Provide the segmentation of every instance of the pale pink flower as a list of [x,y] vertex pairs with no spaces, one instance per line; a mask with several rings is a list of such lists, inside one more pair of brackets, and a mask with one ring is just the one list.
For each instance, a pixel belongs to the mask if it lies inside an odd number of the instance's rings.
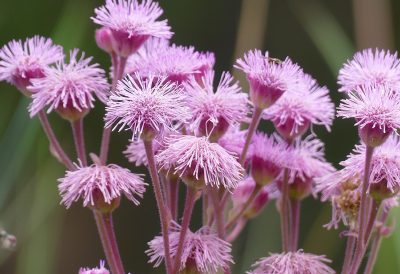
[[119,132],[126,127],[132,130],[133,134],[133,139],[152,139],[169,131],[176,131],[176,128],[187,120],[190,116],[184,102],[185,97],[180,86],[176,85],[176,83],[166,82],[166,76],[160,77],[155,81],[155,74],[149,74],[146,81],[136,73],[134,79],[131,75],[127,75],[123,80],[118,82],[116,92],[110,96],[106,109],[106,128],[115,123],[113,130],[119,126]]
[[397,52],[394,54],[390,54],[390,51],[385,52],[384,50],[380,51],[377,48],[374,53],[372,49],[366,49],[361,52],[357,52],[351,61],[349,59],[347,64],[344,64],[344,67],[340,69],[338,79],[338,84],[342,85],[339,91],[349,92],[368,84],[380,84],[392,86],[398,86],[400,82],[400,61],[397,57]]
[[52,40],[37,35],[32,38],[28,38],[23,44],[21,40],[18,41],[14,40],[3,46],[3,47],[0,51],[0,81],[5,80],[18,88],[25,94],[29,96],[31,94],[25,89],[30,83],[30,79],[37,78],[41,78],[45,75],[44,70],[51,64],[64,59],[64,56],[62,47],[57,45],[53,45]]
[[33,92],[32,97],[33,101],[29,106],[30,116],[32,117],[42,110],[45,106],[49,105],[48,113],[55,110],[66,119],[73,120],[86,114],[90,108],[94,108],[93,101],[94,101],[93,92],[104,104],[107,99],[109,86],[106,79],[104,70],[98,68],[99,64],[88,65],[92,61],[92,56],[84,60],[84,52],[82,52],[81,58],[77,60],[78,49],[74,49],[70,54],[70,62],[65,64],[64,60],[57,62],[56,67],[50,67],[45,70],[45,77],[31,80],[32,86],[27,87],[29,91]]
[[270,107],[264,110],[262,118],[271,120],[274,124],[278,132],[286,139],[293,139],[304,134],[310,125],[324,125],[329,132],[334,118],[335,106],[332,102],[329,96],[329,90],[325,87],[320,87],[316,81],[309,74],[304,74],[300,77],[299,84],[299,88],[300,92],[296,93],[284,93],[278,101]]
[[105,268],[105,262],[102,260],[100,260],[100,268],[97,267],[92,269],[88,268],[82,268],[79,270],[79,274],[110,274],[110,272],[106,269]]
[[230,126],[234,126],[246,119],[246,116],[249,112],[249,108],[250,102],[246,93],[242,93],[240,88],[237,82],[232,84],[233,78],[228,72],[222,74],[221,79],[215,93],[214,92],[213,84],[215,72],[210,70],[202,79],[203,83],[199,84],[195,78],[191,77],[183,86],[187,94],[186,103],[192,116],[188,126],[189,130],[194,132],[198,136],[209,136],[212,141],[218,140],[227,130]]
[[67,171],[65,177],[57,180],[61,183],[58,186],[62,199],[61,203],[63,203],[69,208],[73,202],[77,201],[81,196],[83,199],[83,206],[87,206],[89,203],[93,206],[98,199],[110,204],[113,199],[120,197],[122,193],[137,206],[140,202],[133,196],[136,195],[142,198],[145,191],[146,184],[141,177],[142,175],[135,174],[126,169],[114,164],[103,166],[95,164],[87,167],[77,166],[77,171]]
[[227,190],[236,188],[239,181],[243,178],[244,170],[233,155],[216,143],[210,143],[206,137],[182,136],[173,140],[167,148],[156,156],[158,164],[161,168],[165,167],[174,169],[174,174],[178,173],[181,178],[188,184],[192,184],[196,187],[202,187],[204,184],[218,187],[222,184]]
[[[188,268],[193,269],[198,269],[196,273],[207,274],[216,274],[220,268],[225,269],[229,267],[229,263],[234,263],[232,259],[230,244],[227,242],[221,239],[211,231],[210,227],[205,226],[195,232],[187,231],[183,245],[183,249],[180,261],[180,271],[184,270]],[[150,249],[145,252],[151,257],[149,261],[151,263],[155,262],[154,267],[158,267],[165,258],[165,254],[163,237],[157,235],[153,240],[148,243]],[[178,247],[180,235],[180,226],[174,222],[172,230],[169,234],[170,255],[172,259],[175,259]]]
[[167,24],[167,20],[160,21],[156,21],[164,11],[159,6],[157,2],[153,2],[150,0],[144,0],[140,3],[136,0],[106,0],[106,5],[95,9],[96,17],[91,17],[94,23],[102,25],[111,29],[114,39],[113,49],[118,54],[124,57],[127,57],[137,51],[144,42],[151,36],[170,39],[173,34]]
[[[240,157],[242,153],[245,143],[248,130],[240,130],[240,126],[236,125],[235,127],[229,127],[226,133],[218,140],[218,144],[220,145],[229,152],[234,154],[235,156]],[[252,156],[249,152],[248,154],[247,152],[245,162],[245,167],[250,161]]]
[[238,65],[234,65],[235,68],[242,70],[247,74],[247,78],[250,84],[250,96],[254,106],[260,109],[264,109],[269,107],[275,103],[285,92],[292,92],[297,90],[298,79],[302,71],[298,65],[293,63],[288,57],[282,62],[270,57],[267,51],[264,56],[260,50],[255,50],[253,51],[249,51],[247,55],[244,55],[244,60],[238,58],[237,61]]
[[331,263],[331,260],[325,258],[325,255],[316,255],[308,253],[304,253],[301,249],[296,252],[281,253],[281,254],[274,253],[270,253],[270,256],[259,259],[256,263],[251,266],[258,268],[253,271],[247,272],[249,274],[332,274],[336,273],[332,268],[328,267],[325,263]]

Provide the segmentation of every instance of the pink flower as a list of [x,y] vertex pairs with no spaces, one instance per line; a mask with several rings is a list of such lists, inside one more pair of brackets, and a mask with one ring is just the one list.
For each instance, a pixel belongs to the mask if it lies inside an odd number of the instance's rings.
[[204,74],[214,61],[212,54],[206,54],[197,52],[193,46],[188,47],[178,46],[174,44],[170,46],[168,41],[157,38],[150,38],[138,52],[138,53],[128,58],[125,72],[128,73],[133,74],[137,72],[143,77],[149,74],[149,72],[153,72],[157,75],[167,75],[167,81],[175,81],[180,84],[188,80],[190,75],[199,74],[199,76]]
[[271,120],[274,124],[278,132],[286,139],[290,140],[302,135],[306,132],[310,124],[324,125],[329,132],[334,118],[335,105],[332,102],[329,96],[329,90],[325,87],[319,87],[317,82],[308,74],[303,74],[300,78],[299,87],[302,92],[296,93],[284,93],[280,99],[272,106],[264,110],[263,118]]
[[77,171],[67,171],[65,177],[57,180],[61,183],[58,186],[62,199],[61,203],[63,203],[69,208],[73,202],[77,201],[82,195],[83,201],[83,206],[87,206],[90,202],[90,205],[95,206],[99,203],[106,203],[111,204],[112,200],[120,197],[123,192],[127,198],[137,205],[139,204],[139,201],[133,196],[136,195],[142,198],[147,184],[143,182],[142,175],[135,174],[126,169],[114,164],[103,166],[94,164],[88,167],[77,166]]
[[200,136],[209,136],[210,140],[216,141],[226,132],[229,127],[239,123],[246,119],[246,116],[249,112],[249,106],[250,102],[247,94],[241,92],[241,88],[238,86],[238,81],[232,85],[233,77],[227,72],[222,74],[219,84],[215,93],[213,90],[214,71],[208,71],[203,79],[202,85],[199,84],[194,77],[189,78],[189,81],[183,84],[187,95],[186,102],[192,115],[189,125],[189,130]]
[[271,253],[269,257],[265,257],[258,260],[253,266],[258,268],[253,271],[247,272],[249,274],[317,274],[334,274],[335,272],[332,268],[328,267],[325,263],[330,263],[332,260],[326,259],[324,255],[320,256],[308,253],[304,253],[301,249],[296,252],[280,253],[282,254]]
[[216,143],[210,143],[206,137],[182,136],[172,141],[167,148],[156,156],[158,164],[161,168],[165,167],[169,168],[170,166],[174,168],[174,174],[178,173],[185,183],[191,184],[195,187],[201,187],[207,185],[219,187],[222,184],[225,188],[230,189],[236,188],[239,181],[243,178],[244,170],[237,161],[236,158]]
[[392,86],[398,86],[400,82],[400,61],[397,57],[397,52],[392,55],[388,50],[385,54],[385,50],[380,51],[376,49],[374,54],[372,49],[367,49],[356,53],[351,61],[348,60],[348,64],[344,64],[344,67],[339,70],[338,83],[343,86],[338,90],[348,92],[369,84],[380,84]]
[[190,116],[184,102],[185,97],[182,93],[181,87],[176,85],[176,83],[166,82],[166,76],[160,77],[155,81],[155,74],[149,74],[146,81],[136,73],[135,78],[128,75],[121,81],[118,82],[116,92],[110,96],[106,109],[106,127],[110,127],[112,124],[116,123],[113,129],[120,127],[119,132],[126,126],[133,131],[133,139],[152,139],[168,131],[176,131],[176,128],[187,120]]
[[167,20],[159,21],[155,21],[164,12],[159,6],[157,2],[153,2],[150,0],[143,0],[141,4],[136,0],[106,0],[106,5],[95,9],[96,18],[90,17],[95,23],[110,28],[114,38],[113,48],[116,53],[124,57],[127,57],[137,51],[144,42],[151,36],[170,39],[173,34],[167,24]]
[[275,103],[280,98],[284,92],[290,92],[295,91],[299,76],[303,72],[297,64],[293,64],[291,60],[287,57],[285,61],[282,62],[276,59],[269,57],[269,53],[267,51],[264,56],[260,50],[255,50],[253,51],[249,51],[247,55],[244,55],[244,61],[241,59],[237,59],[238,65],[234,65],[235,68],[242,70],[247,74],[247,78],[250,84],[250,96],[254,106],[260,109],[264,109],[269,107]]
[[62,47],[57,45],[53,45],[51,40],[37,35],[32,38],[28,38],[22,46],[21,40],[17,41],[13,40],[3,47],[0,51],[0,81],[5,80],[20,89],[25,95],[30,96],[30,92],[25,89],[30,83],[30,79],[44,77],[44,70],[51,64],[64,59],[64,56]]
[[[230,244],[219,238],[216,234],[212,233],[210,227],[205,226],[194,233],[188,230],[185,236],[182,255],[180,259],[180,271],[187,269],[194,270],[198,273],[216,274],[220,268],[224,269],[229,267],[229,263],[234,263],[232,259]],[[145,252],[151,257],[149,261],[151,263],[156,262],[154,267],[158,267],[165,258],[165,253],[163,239],[161,236],[156,236],[153,240],[148,243],[150,249]],[[172,259],[175,259],[178,247],[180,235],[180,227],[177,223],[172,223],[173,227],[172,231],[169,233],[170,255]]]
[[355,125],[359,127],[359,134],[361,139],[369,146],[376,146],[382,144],[393,131],[400,127],[400,95],[389,86],[367,85],[369,86],[357,87],[355,92],[349,92],[349,99],[344,99],[339,107],[337,116],[347,118],[354,118],[358,121]]
[[101,101],[105,103],[107,99],[109,85],[108,85],[104,70],[98,68],[98,64],[89,65],[93,57],[84,59],[84,52],[79,60],[77,60],[78,49],[74,49],[70,54],[70,63],[67,64],[62,61],[57,62],[57,66],[46,69],[44,78],[31,79],[32,86],[27,87],[29,91],[33,92],[32,98],[33,100],[29,107],[30,115],[32,117],[42,110],[46,105],[50,106],[47,112],[48,114],[54,109],[64,118],[70,120],[74,120],[85,115],[93,105],[94,98],[92,93],[94,93]]
[[100,260],[100,268],[97,267],[92,269],[86,268],[82,268],[79,270],[79,274],[110,274],[110,272],[103,266],[105,266],[105,262],[102,260]]

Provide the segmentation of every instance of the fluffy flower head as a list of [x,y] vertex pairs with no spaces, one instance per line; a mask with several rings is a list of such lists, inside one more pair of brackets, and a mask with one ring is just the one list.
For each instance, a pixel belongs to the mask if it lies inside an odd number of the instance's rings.
[[349,92],[359,87],[369,84],[381,84],[398,86],[400,82],[400,61],[397,57],[397,52],[391,55],[389,51],[385,52],[384,50],[380,51],[376,49],[374,54],[372,49],[367,49],[360,52],[358,52],[354,55],[353,60],[349,61],[340,69],[338,79],[338,84],[342,85],[339,91]]
[[262,109],[264,109],[272,105],[281,97],[284,92],[296,90],[296,87],[301,70],[297,64],[293,64],[291,60],[288,58],[282,62],[276,59],[269,57],[269,53],[267,51],[264,56],[260,50],[255,50],[253,51],[249,51],[247,55],[244,55],[244,60],[238,58],[237,61],[238,65],[234,65],[235,68],[242,70],[247,74],[247,78],[250,84],[250,97],[255,107]]
[[157,155],[157,161],[160,167],[170,166],[174,167],[174,172],[179,174],[182,179],[188,184],[192,184],[196,187],[202,187],[204,184],[219,187],[221,183],[225,188],[230,189],[236,188],[239,181],[243,178],[244,170],[233,155],[216,143],[210,143],[206,137],[183,136],[173,140],[167,149]]
[[184,103],[184,96],[181,88],[174,83],[166,82],[166,76],[160,77],[156,80],[154,74],[150,74],[146,81],[136,73],[135,78],[128,75],[121,81],[118,82],[116,92],[110,96],[106,109],[106,128],[116,123],[113,129],[120,127],[119,132],[126,126],[133,131],[133,139],[145,138],[146,139],[152,139],[161,134],[167,131],[176,131],[176,127],[185,122],[190,117],[187,108]]
[[83,201],[83,206],[87,206],[90,203],[93,207],[99,199],[109,204],[110,204],[114,198],[119,198],[123,192],[126,197],[137,205],[139,204],[139,201],[133,196],[136,195],[142,198],[145,191],[145,185],[147,185],[140,176],[140,175],[132,173],[128,170],[113,164],[106,166],[102,166],[95,164],[88,167],[77,166],[77,171],[67,171],[65,177],[57,180],[61,183],[58,186],[62,199],[61,203],[63,203],[69,208],[73,202],[77,201],[82,195]]
[[219,84],[215,93],[213,89],[214,71],[210,71],[204,76],[202,85],[199,84],[194,77],[191,77],[188,82],[183,84],[187,95],[186,101],[192,115],[192,119],[189,123],[189,129],[197,135],[205,136],[210,135],[210,140],[218,140],[227,130],[231,126],[244,120],[249,111],[249,106],[248,95],[242,92],[237,82],[232,85],[233,77],[227,72],[222,74]]
[[30,79],[44,77],[44,70],[51,64],[61,60],[64,58],[62,47],[57,45],[53,45],[52,41],[53,40],[38,36],[34,36],[33,38],[29,38],[22,44],[21,40],[17,41],[13,40],[3,47],[0,51],[0,81],[5,80],[9,83],[16,86],[27,95],[30,93],[26,90],[26,86],[30,85]]
[[105,263],[102,259],[100,262],[100,268],[97,267],[92,269],[86,268],[82,268],[79,270],[79,274],[110,274],[110,272],[104,267],[105,265]]
[[[212,233],[210,227],[205,226],[194,233],[188,230],[185,236],[182,255],[180,259],[180,270],[196,268],[198,272],[195,273],[210,274],[216,274],[220,268],[224,269],[228,267],[230,262],[234,263],[232,259],[230,244],[219,238],[216,234]],[[155,267],[159,266],[165,257],[165,252],[164,248],[163,237],[158,236],[148,243],[150,249],[145,252],[151,257],[150,263],[156,262]],[[173,223],[174,227],[172,232],[169,233],[170,251],[171,258],[174,259],[177,252],[180,235],[180,227],[175,223]]]
[[98,68],[98,64],[89,65],[93,57],[84,59],[84,53],[82,53],[81,58],[77,60],[78,48],[70,52],[70,62],[66,64],[63,60],[58,62],[56,66],[46,69],[45,73],[45,77],[31,80],[32,86],[28,87],[29,91],[33,92],[32,98],[33,100],[29,107],[30,114],[31,118],[35,115],[47,105],[50,106],[47,112],[49,113],[54,109],[66,119],[73,120],[80,116],[86,114],[89,109],[94,107],[93,102],[94,101],[93,92],[104,104],[107,99],[109,85],[108,85],[104,70]]
[[110,28],[114,37],[114,51],[123,56],[126,57],[137,51],[144,42],[151,36],[170,39],[173,34],[167,24],[167,20],[160,21],[156,21],[164,11],[159,7],[158,3],[151,0],[144,0],[140,3],[136,0],[106,0],[106,5],[95,9],[96,18],[91,17],[95,23]]
[[324,263],[328,263],[332,262],[323,255],[320,256],[308,253],[304,253],[301,249],[296,252],[291,252],[278,254],[274,253],[267,257],[259,259],[253,266],[258,268],[253,271],[247,272],[249,274],[333,274],[336,272],[331,268]]
[[299,84],[301,92],[297,93],[284,93],[280,99],[273,105],[269,108],[265,109],[263,113],[263,118],[271,120],[280,134],[287,139],[291,139],[303,135],[308,128],[310,124],[324,125],[329,132],[334,118],[334,111],[335,107],[329,96],[329,90],[325,87],[319,87],[317,82],[308,74],[304,74],[300,77]]

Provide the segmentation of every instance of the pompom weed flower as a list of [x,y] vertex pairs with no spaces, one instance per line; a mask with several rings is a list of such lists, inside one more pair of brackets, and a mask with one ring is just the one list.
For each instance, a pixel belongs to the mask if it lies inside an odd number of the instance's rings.
[[79,270],[79,274],[110,274],[110,273],[105,267],[105,262],[101,260],[100,263],[100,268],[97,267],[92,269],[88,268],[82,268]]

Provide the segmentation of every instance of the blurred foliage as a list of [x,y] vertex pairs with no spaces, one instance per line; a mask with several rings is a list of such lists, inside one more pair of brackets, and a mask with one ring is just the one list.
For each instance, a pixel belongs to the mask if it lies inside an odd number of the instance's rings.
[[[14,251],[0,249],[0,273],[25,273],[58,274],[77,273],[81,266],[96,266],[104,256],[92,213],[77,202],[68,211],[60,202],[56,180],[64,175],[64,167],[53,158],[48,151],[48,141],[37,118],[30,119],[26,107],[30,101],[5,82],[0,82],[1,97],[0,142],[0,219],[4,227],[18,238],[18,248]],[[337,92],[336,80],[339,68],[355,53],[355,42],[352,3],[346,0],[331,1],[327,0],[288,1],[270,0],[269,4],[266,30],[262,50],[268,50],[272,56],[282,59],[289,56],[322,84],[329,88],[337,106],[342,95]],[[95,0],[64,0],[60,1],[42,0],[22,0],[16,1],[0,0],[0,46],[14,39],[26,39],[37,34],[52,38],[55,43],[63,46],[65,53],[77,46],[108,72],[110,65],[109,56],[98,48],[94,40],[94,32],[97,27],[90,18],[94,13],[94,8],[103,5],[105,1]],[[164,11],[163,18],[167,18],[175,34],[171,41],[185,46],[194,45],[198,51],[213,51],[217,60],[215,67],[218,76],[223,70],[233,70],[235,44],[242,3],[238,0],[226,1],[207,1],[161,0],[160,4]],[[148,242],[161,231],[154,196],[150,187],[138,208],[123,198],[120,208],[114,214],[115,228],[125,269],[133,273],[164,273],[163,268],[153,269],[144,253]],[[236,263],[232,273],[244,273],[256,259],[281,250],[279,218],[273,201],[257,219],[251,221],[234,244],[233,252]],[[337,237],[340,231],[328,231],[321,226],[331,219],[330,204],[322,205],[319,201],[309,198],[303,203],[301,213],[300,246],[307,252],[326,255],[333,260],[333,267],[340,271],[344,253],[345,239]],[[326,151],[327,159],[337,166],[351,150],[358,139],[353,121],[336,119],[330,133],[319,127],[315,127],[315,132],[327,145]],[[390,240],[384,239],[374,273],[400,273],[400,231],[398,227]],[[99,102],[85,119],[85,136],[87,151],[98,153],[103,125],[104,106]],[[129,168],[135,172],[145,173],[145,169],[136,167],[125,159],[122,154],[131,136],[129,132],[112,134],[109,161]],[[49,118],[55,132],[64,148],[72,159],[76,158],[70,125],[52,113]],[[393,1],[393,19],[400,8],[400,1]],[[198,230],[201,219],[194,219],[191,224],[191,230]],[[267,132],[273,128],[268,121],[261,124]],[[395,27],[394,41],[398,42],[400,38],[399,30]],[[199,202],[195,208],[195,214],[200,217],[201,208]],[[399,219],[400,212],[397,208],[391,213]],[[248,83],[241,83],[244,90],[248,88]],[[399,25],[397,18],[393,26]]]

